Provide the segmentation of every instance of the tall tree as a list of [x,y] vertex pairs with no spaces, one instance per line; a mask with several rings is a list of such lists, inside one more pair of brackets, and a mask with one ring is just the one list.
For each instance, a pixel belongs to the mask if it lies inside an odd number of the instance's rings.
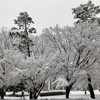
[[[66,79],[68,82],[68,86],[66,86],[66,98],[69,98],[69,93],[72,87],[75,83],[84,79],[84,77],[80,76],[79,72],[80,73],[85,72],[86,76],[87,86],[89,87],[90,95],[91,93],[91,98],[95,98],[95,97],[92,86],[91,74],[95,72],[96,70],[95,71],[96,66],[94,64],[98,62],[100,52],[98,51],[100,50],[99,46],[100,36],[99,34],[100,30],[99,26],[97,22],[91,23],[87,22],[85,22],[77,24],[76,25],[75,27],[68,27],[60,28],[57,26],[54,28],[52,28],[46,29],[47,34],[48,32],[48,37],[57,49],[55,54],[54,54],[52,62],[53,64],[55,61],[55,65],[53,65],[59,67],[55,69],[58,69],[55,71],[55,75],[57,71],[61,75],[65,75]],[[94,50],[96,51],[98,52],[94,52]],[[58,54],[57,52],[58,50],[59,52]]]
[[[30,46],[33,45],[32,41],[29,37],[29,33],[36,33],[36,29],[32,27],[31,28],[31,24],[35,24],[34,23],[32,20],[32,19],[27,12],[20,12],[18,17],[16,17],[18,18],[14,20],[15,23],[18,27],[19,28],[13,27],[10,33],[10,36],[18,39],[17,42],[19,41],[21,42],[17,44],[18,49],[22,52],[27,54],[25,55],[29,57],[31,56],[31,53]],[[14,45],[16,45],[15,43]]]
[[[31,53],[30,46],[33,45],[33,41],[29,38],[29,33],[36,33],[36,29],[33,27],[31,27],[31,24],[35,24],[34,23],[32,19],[27,12],[20,12],[18,17],[16,17],[18,18],[14,20],[15,24],[19,27],[18,28],[14,27],[12,29],[10,32],[10,36],[18,41],[17,42],[17,43],[12,44],[16,46],[14,47],[17,47],[21,52],[25,54],[26,57],[30,57],[31,55]],[[32,99],[32,93],[30,90],[30,99]]]

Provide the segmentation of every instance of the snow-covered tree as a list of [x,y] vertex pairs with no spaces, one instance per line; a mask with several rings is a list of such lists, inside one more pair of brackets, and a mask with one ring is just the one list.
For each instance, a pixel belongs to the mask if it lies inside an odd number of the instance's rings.
[[47,61],[48,58],[44,58],[46,57],[42,55],[43,56],[35,56],[35,57],[33,56],[26,59],[21,60],[21,61],[18,66],[19,66],[20,69],[23,69],[23,71],[20,75],[20,79],[24,82],[26,83],[25,86],[27,89],[28,90],[32,92],[32,98],[37,99],[46,82],[49,77],[50,76],[52,71],[51,70],[48,66]]
[[[19,28],[13,27],[9,33],[9,36],[16,41],[15,42],[15,44],[13,40],[13,46],[15,46],[17,50],[18,50],[22,53],[25,54],[25,58],[30,57],[31,56],[31,52],[32,52],[30,48],[31,48],[32,45],[34,45],[33,42],[29,37],[29,33],[36,33],[36,29],[30,26],[35,23],[33,21],[32,19],[27,12],[20,12],[18,17],[16,17],[18,18],[14,20],[15,23],[18,27]],[[31,99],[32,99],[31,95],[30,98]],[[30,94],[32,94],[31,91]]]
[[[95,69],[99,70],[98,69],[96,66],[96,69],[94,64],[98,61],[100,52],[99,53],[100,47],[100,43],[99,45],[100,38],[99,34],[100,30],[98,23],[99,22],[89,23],[88,21],[86,22],[77,24],[75,27],[68,27],[61,28],[58,26],[57,26],[54,28],[50,28],[45,30],[48,35],[48,36],[52,42],[57,48],[59,52],[55,57],[55,61],[54,59],[53,62],[56,61],[56,66],[61,66],[57,68],[61,71],[58,71],[61,75],[65,73],[66,79],[69,83],[69,86],[66,86],[66,95],[67,99],[69,97],[69,93],[71,88],[76,82],[82,78],[80,74],[81,73],[84,71],[86,71],[87,75],[88,85],[90,93],[92,98],[95,98],[91,82],[93,81],[91,80],[92,72],[93,72],[97,71]],[[62,69],[65,72],[63,73],[62,74]],[[96,73],[95,74],[96,76]]]
[[[27,59],[25,59],[24,54],[23,54],[17,50],[16,49],[14,53],[11,53],[10,57],[9,59],[11,63],[16,71],[17,72],[14,72],[19,80],[18,84],[20,82],[24,82],[25,84],[26,89],[30,91],[31,92],[30,97],[35,99],[39,97],[38,96],[43,88],[45,84],[51,75],[53,71],[53,69],[51,69],[48,65],[49,62],[51,57],[52,57],[53,53],[52,52],[53,50],[49,48],[50,46],[50,44],[48,45],[45,40],[45,37],[41,35],[42,36],[36,37],[34,37],[34,46],[30,49],[32,49],[32,53],[31,57],[27,57]],[[11,73],[12,75],[12,72]]]
[[[12,45],[12,41],[9,36],[8,31],[4,28],[2,28],[0,34],[0,81],[1,95],[2,100],[4,97],[4,92],[6,92],[6,90],[12,83],[13,85],[17,84],[18,81],[15,81],[15,77],[17,80],[17,73],[16,69],[13,68],[15,67],[13,63],[12,64],[10,57],[15,55],[14,52],[15,52],[13,46]],[[12,73],[14,73],[15,72],[14,76]]]

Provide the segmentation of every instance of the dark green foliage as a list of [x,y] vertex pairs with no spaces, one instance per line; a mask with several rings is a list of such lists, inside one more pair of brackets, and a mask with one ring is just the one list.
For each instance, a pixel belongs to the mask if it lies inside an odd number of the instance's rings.
[[87,21],[85,20],[93,21],[97,19],[98,20],[100,20],[100,19],[96,18],[96,15],[100,13],[100,7],[99,6],[95,6],[92,2],[93,1],[88,1],[88,3],[86,4],[81,4],[81,5],[77,7],[72,9],[74,16],[75,19],[77,19],[79,20],[75,23],[79,23],[81,21]]

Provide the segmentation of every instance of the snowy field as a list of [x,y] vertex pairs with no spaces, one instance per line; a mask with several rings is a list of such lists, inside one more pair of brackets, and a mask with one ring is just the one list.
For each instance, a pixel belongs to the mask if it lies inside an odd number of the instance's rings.
[[[70,96],[71,99],[72,97],[72,100],[75,100],[73,99],[78,100],[75,98],[86,98],[84,99],[87,100],[94,100],[90,98],[89,92],[86,93],[88,94],[84,94],[84,92],[82,91],[71,91]],[[50,96],[40,97],[37,99],[43,99],[41,100],[46,99],[53,99],[51,100],[55,99],[56,100],[61,99],[59,100],[65,99],[65,95],[60,95],[58,96]],[[12,100],[16,100],[14,99],[19,100],[20,99],[21,100],[20,97],[14,97],[10,96],[12,97],[8,96],[13,93],[10,92],[7,92],[7,95],[9,95],[4,98],[7,100],[7,99]],[[95,100],[100,100],[100,92],[97,90],[95,90],[96,98]],[[27,92],[25,92],[25,99],[28,100],[29,100],[29,97]],[[16,94],[20,95],[22,93],[20,92],[16,93]],[[81,99],[77,99],[79,100],[81,100]],[[70,98],[69,100],[71,100]],[[82,99],[83,100],[85,100],[83,99]]]

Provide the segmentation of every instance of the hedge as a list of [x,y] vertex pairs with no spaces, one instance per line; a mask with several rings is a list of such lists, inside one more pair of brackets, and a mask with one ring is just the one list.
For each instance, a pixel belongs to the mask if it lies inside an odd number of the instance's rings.
[[44,92],[40,93],[40,96],[50,96],[61,95],[65,95],[65,92],[59,91],[57,92],[46,92],[42,93]]

